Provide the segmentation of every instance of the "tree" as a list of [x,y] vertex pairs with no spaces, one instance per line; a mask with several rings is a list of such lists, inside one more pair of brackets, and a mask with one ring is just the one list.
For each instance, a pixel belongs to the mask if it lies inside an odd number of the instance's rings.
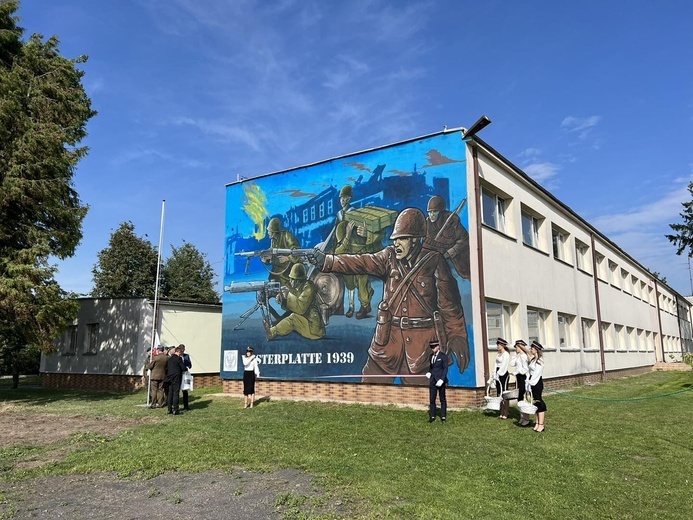
[[94,285],[91,295],[95,297],[119,298],[128,297],[154,297],[157,268],[157,250],[148,239],[137,237],[134,232],[134,226],[132,222],[123,222],[116,231],[111,234],[108,247],[98,253],[98,260],[92,269]]
[[172,247],[172,253],[164,265],[163,292],[169,299],[188,300],[203,302],[218,302],[220,298],[214,287],[214,272],[204,253],[200,252],[193,244],[184,243],[180,248]]
[[669,224],[675,234],[666,235],[666,238],[677,247],[677,255],[681,255],[685,251],[687,251],[687,257],[693,257],[693,182],[688,185],[688,190],[692,198],[692,200],[682,203],[684,210],[679,216],[683,219],[683,223]]
[[96,114],[81,82],[84,72],[76,68],[87,58],[68,59],[60,55],[58,38],[54,36],[44,41],[42,35],[33,34],[26,42],[22,41],[23,29],[18,26],[15,14],[19,6],[17,0],[0,0],[0,354],[5,365],[10,365],[17,385],[23,349],[39,347],[44,352],[53,351],[52,341],[76,315],[77,307],[70,294],[63,291],[54,279],[55,267],[48,262],[51,256],[62,259],[72,256],[82,237],[81,227],[88,208],[82,204],[73,186],[73,177],[77,163],[87,154],[87,148],[77,146],[86,135],[86,122]]

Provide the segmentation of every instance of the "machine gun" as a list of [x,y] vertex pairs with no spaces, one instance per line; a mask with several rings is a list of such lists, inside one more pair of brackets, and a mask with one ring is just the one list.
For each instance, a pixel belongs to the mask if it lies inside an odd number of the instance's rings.
[[267,326],[271,326],[270,317],[270,312],[277,320],[282,318],[269,304],[269,300],[282,292],[283,288],[279,282],[273,281],[252,281],[250,282],[233,282],[229,285],[223,287],[224,291],[234,294],[239,293],[256,292],[256,304],[241,315],[241,319],[233,330],[238,330],[245,321],[256,311],[260,309],[263,321]]

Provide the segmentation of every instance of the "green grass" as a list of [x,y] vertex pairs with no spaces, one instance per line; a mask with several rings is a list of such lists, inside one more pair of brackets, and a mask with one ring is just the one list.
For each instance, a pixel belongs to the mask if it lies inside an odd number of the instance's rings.
[[[307,471],[332,493],[342,497],[358,514],[378,518],[515,518],[529,515],[533,518],[693,518],[693,435],[693,390],[651,399],[623,400],[671,393],[692,388],[693,372],[657,372],[547,396],[546,432],[540,435],[483,411],[451,412],[447,424],[428,424],[426,412],[390,407],[280,401],[262,402],[252,410],[242,410],[241,399],[211,396],[220,388],[195,390],[191,395],[193,412],[176,417],[137,406],[145,401],[145,395],[0,388],[0,404],[10,404],[26,413],[51,413],[132,418],[157,416],[160,422],[139,425],[109,437],[86,432],[48,447],[15,446],[0,450],[0,476],[4,479],[21,479],[44,475],[113,471],[127,478],[147,478],[162,472],[243,468],[260,472],[289,467]],[[61,461],[28,470],[13,469],[15,464],[43,449],[67,449]],[[174,461],[160,447],[164,436],[186,447],[186,459]],[[288,494],[278,495],[277,502],[294,511],[306,497]]]

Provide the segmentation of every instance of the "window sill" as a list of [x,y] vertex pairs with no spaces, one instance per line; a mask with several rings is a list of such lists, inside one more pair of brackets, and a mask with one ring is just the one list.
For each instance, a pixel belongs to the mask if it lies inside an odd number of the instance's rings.
[[96,356],[97,354],[97,352],[83,352],[82,355],[85,356]]
[[585,270],[585,269],[578,267],[577,266],[577,270],[582,273],[586,275],[591,277],[592,275],[592,273]]
[[76,353],[74,352],[68,352],[60,354],[63,356],[67,356],[71,357],[72,356],[76,356]]
[[514,242],[517,242],[517,239],[509,235],[502,231],[483,223],[482,224],[482,228],[483,228],[492,232],[498,235]]
[[573,268],[574,266],[568,262],[564,260],[554,256],[554,260],[561,264],[562,264],[568,267]]
[[600,352],[600,350],[596,348],[587,348],[582,351],[586,353],[591,353]]
[[521,243],[526,247],[530,249],[547,257],[551,256],[550,255],[549,253],[538,248],[532,245],[525,242]]
[[620,291],[622,290],[618,285],[611,283],[608,284],[615,289],[619,290]]
[[567,348],[562,348],[558,350],[561,352],[580,352],[580,350],[579,348],[571,347],[565,347]]

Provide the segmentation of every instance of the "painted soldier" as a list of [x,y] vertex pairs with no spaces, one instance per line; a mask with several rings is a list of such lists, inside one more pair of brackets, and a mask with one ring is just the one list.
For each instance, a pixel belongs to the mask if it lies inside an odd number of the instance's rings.
[[469,232],[462,226],[459,216],[456,212],[447,211],[444,199],[436,195],[429,200],[427,208],[428,216],[426,223],[426,237],[424,243],[424,248],[435,250],[443,254],[445,258],[450,260],[461,278],[470,279]]
[[288,315],[282,319],[274,326],[270,327],[268,323],[263,321],[266,329],[267,339],[271,340],[278,336],[285,336],[295,331],[307,339],[319,339],[325,336],[325,328],[316,302],[317,290],[313,282],[308,280],[306,270],[303,264],[297,263],[291,269],[289,276],[289,281],[284,292],[278,294],[276,298],[281,307],[288,311]]
[[[298,261],[295,257],[282,255],[274,257],[266,256],[261,257],[263,263],[272,265],[269,277],[269,281],[279,281],[282,286],[288,286],[290,280],[289,276],[291,269]],[[300,248],[299,242],[293,234],[288,230],[282,229],[281,221],[275,217],[270,220],[268,224],[268,234],[271,241],[271,248],[290,249]]]
[[348,274],[367,274],[383,279],[383,296],[378,308],[376,326],[368,354],[368,358],[362,372],[364,382],[389,383],[399,375],[404,383],[425,384],[425,380],[416,376],[425,374],[429,367],[428,345],[432,340],[440,341],[443,351],[455,354],[461,373],[469,364],[469,350],[466,326],[458,286],[443,255],[437,251],[424,249],[421,244],[426,233],[426,219],[423,213],[414,207],[402,210],[396,219],[391,237],[393,244],[375,253],[332,255],[317,254],[314,261],[321,271]]
[[[384,232],[375,233],[367,230],[365,224],[358,224],[347,219],[347,213],[355,210],[350,204],[353,197],[353,189],[351,185],[344,185],[340,191],[339,197],[341,208],[337,213],[335,224],[335,234],[337,245],[335,249],[335,254],[354,254],[366,252],[375,252],[383,249],[382,242]],[[344,280],[348,292],[349,306],[345,315],[348,319],[354,316],[355,300],[355,293],[358,292],[360,308],[356,314],[356,319],[366,318],[371,311],[371,300],[374,293],[368,275],[349,275],[352,277]]]

